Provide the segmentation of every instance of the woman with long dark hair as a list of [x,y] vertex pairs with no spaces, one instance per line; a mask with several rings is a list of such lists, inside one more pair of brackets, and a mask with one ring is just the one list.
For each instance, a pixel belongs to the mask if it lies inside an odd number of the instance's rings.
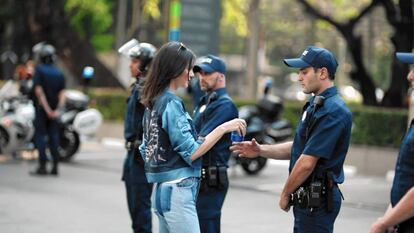
[[159,219],[159,233],[166,233],[170,232],[191,233],[200,232],[196,208],[196,198],[199,186],[199,178],[201,174],[201,162],[199,158],[209,150],[223,135],[232,131],[237,131],[241,134],[245,135],[246,123],[241,119],[236,119],[226,122],[219,126],[204,138],[198,138],[190,117],[186,111],[183,102],[175,93],[178,87],[186,88],[191,78],[195,57],[192,51],[179,42],[169,42],[161,47],[154,59],[143,90],[142,101],[146,108],[143,122],[144,132],[143,142],[140,149],[145,162],[146,175],[149,182],[155,183],[152,199],[153,208]]

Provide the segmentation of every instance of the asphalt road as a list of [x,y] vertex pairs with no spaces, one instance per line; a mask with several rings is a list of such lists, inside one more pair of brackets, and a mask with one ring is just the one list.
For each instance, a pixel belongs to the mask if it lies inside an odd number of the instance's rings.
[[[13,159],[8,156],[0,156],[0,233],[9,233],[112,233],[131,232],[125,197],[124,184],[120,181],[124,151],[119,144],[114,143],[110,145],[96,142],[88,142],[83,144],[82,148],[71,163],[62,164],[59,177],[38,177],[30,176],[28,172],[34,169],[36,164],[34,160],[28,159]],[[238,167],[232,167],[230,171],[230,178],[231,186],[223,209],[222,224],[222,233],[228,233],[253,232],[257,233],[272,232],[292,232],[293,220],[292,212],[286,213],[278,208],[279,195],[287,176],[287,164],[283,162],[272,162],[259,176],[248,176]],[[350,232],[368,232],[370,224],[386,210],[391,183],[382,177],[371,177],[355,175],[348,175],[345,184],[340,187],[345,197],[340,214],[335,225],[335,232],[341,233]],[[157,232],[156,218],[154,217],[154,232]]]

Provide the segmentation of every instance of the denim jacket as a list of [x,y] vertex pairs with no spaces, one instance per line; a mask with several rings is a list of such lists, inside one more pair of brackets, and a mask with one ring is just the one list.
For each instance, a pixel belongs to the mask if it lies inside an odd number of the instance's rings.
[[191,119],[184,107],[182,100],[167,89],[157,98],[152,109],[146,108],[143,121],[143,126],[144,130],[143,141],[140,147],[141,154],[145,162],[145,171],[149,183],[157,183],[175,180],[180,178],[191,177],[200,177],[201,173],[201,160],[199,159],[192,161],[190,157],[199,147],[201,142],[197,140],[197,135]]

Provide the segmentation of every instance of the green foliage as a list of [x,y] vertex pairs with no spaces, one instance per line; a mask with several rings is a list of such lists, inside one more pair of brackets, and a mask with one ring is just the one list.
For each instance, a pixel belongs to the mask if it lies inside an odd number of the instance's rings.
[[223,32],[228,30],[235,31],[237,35],[242,37],[246,37],[248,33],[247,30],[247,19],[246,15],[248,8],[248,0],[225,0],[222,2],[223,12],[223,16],[221,21],[221,25],[223,28]]
[[97,35],[94,35],[92,38],[92,44],[94,47],[96,51],[105,51],[111,48],[113,44],[114,40],[114,36],[110,34],[101,34]]
[[91,99],[95,106],[102,114],[105,120],[110,120],[123,121],[125,112],[128,95],[128,91],[120,89],[112,89],[108,90],[102,89],[95,89],[90,92]]
[[111,12],[113,2],[108,0],[97,0],[93,1],[87,0],[67,0],[66,2],[65,9],[70,17],[70,22],[71,24],[82,38],[90,39],[93,46],[97,51],[104,51],[110,49],[114,39],[112,35],[106,32],[113,23]]
[[248,6],[248,0],[223,0],[222,5],[223,13],[220,24],[220,49],[221,53],[234,54],[244,54],[245,41],[248,34],[247,20],[247,16],[246,14]]
[[283,113],[281,117],[289,121],[292,127],[292,137],[296,129],[296,126],[302,114],[303,103],[297,102],[285,102]]
[[159,6],[159,0],[146,0],[144,4],[144,8],[143,10],[145,15],[149,15],[148,16],[153,18],[154,19],[159,19],[161,15],[160,10],[158,6]]
[[[338,76],[346,84],[352,85],[353,81],[348,78],[353,67],[352,58],[347,50],[344,38],[334,27],[325,21],[317,20],[305,12],[303,6],[296,1],[286,0],[260,0],[260,26],[261,35],[265,44],[265,54],[267,61],[270,65],[277,66],[281,72],[280,78],[293,71],[281,63],[281,58],[298,56],[306,46],[311,44],[327,48],[337,55],[340,63]],[[361,36],[364,47],[363,53],[364,63],[369,72],[373,77],[376,85],[386,91],[390,80],[390,59],[393,47],[389,39],[394,30],[388,24],[383,7],[376,7],[359,21],[355,28],[356,34]],[[238,33],[241,26],[247,32],[247,14],[250,0],[223,0],[223,15],[220,28],[220,54],[246,54],[246,36],[242,33]],[[319,11],[340,23],[344,23],[358,15],[372,0],[351,1],[347,0],[306,0]],[[243,16],[243,21],[237,18]]]
[[308,0],[309,3],[325,14],[331,17],[335,20],[344,21],[348,20],[359,15],[361,9],[370,4],[372,0],[361,0],[357,1],[341,0]]
[[406,110],[400,110],[369,107],[361,107],[352,109],[353,115],[353,122],[352,143],[371,145],[390,146],[397,147],[399,146],[402,138],[406,131],[407,123],[407,114]]

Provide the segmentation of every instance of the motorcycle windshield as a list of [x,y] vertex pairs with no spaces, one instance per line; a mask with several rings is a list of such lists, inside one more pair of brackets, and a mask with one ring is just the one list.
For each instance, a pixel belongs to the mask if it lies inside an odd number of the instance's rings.
[[19,94],[19,87],[17,83],[12,80],[8,80],[0,89],[0,100],[14,96],[18,96]]

